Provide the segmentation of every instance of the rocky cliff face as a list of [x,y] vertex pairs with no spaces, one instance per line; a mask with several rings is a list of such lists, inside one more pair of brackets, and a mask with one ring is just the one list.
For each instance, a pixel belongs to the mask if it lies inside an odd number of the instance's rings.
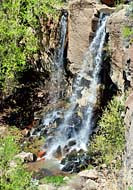
[[125,179],[124,183],[128,183],[133,184],[133,177],[132,179],[133,173],[133,159],[132,161],[133,155],[133,140],[132,142],[133,136],[133,96],[132,92],[133,88],[133,45],[128,39],[124,39],[123,34],[123,30],[125,26],[133,26],[133,19],[127,16],[126,11],[126,7],[124,7],[124,8],[117,12],[113,13],[110,17],[108,21],[107,27],[109,34],[109,40],[108,44],[111,57],[111,70],[110,75],[112,80],[122,92],[123,91],[130,89],[131,94],[127,99],[125,107],[127,108],[125,117],[126,131],[126,152],[124,158],[124,179]]
[[[110,17],[108,21],[107,28],[109,35],[109,42],[108,42],[111,59],[111,71],[110,75],[112,80],[117,86],[117,87],[123,91],[124,90],[129,88],[127,87],[133,87],[133,79],[132,75],[133,67],[133,56],[131,52],[133,51],[133,45],[128,42],[123,36],[123,31],[124,27],[129,25],[129,22],[131,25],[131,21],[126,15],[126,8],[123,8],[123,9],[117,12],[113,13]],[[132,23],[133,25],[133,20]]]
[[[83,56],[87,49],[95,34],[97,26],[100,11],[107,13],[114,12],[110,16],[108,20],[106,30],[109,36],[106,48],[110,57],[110,69],[109,74],[110,78],[120,91],[123,92],[129,89],[133,90],[133,44],[128,40],[123,38],[123,30],[125,26],[132,25],[133,27],[133,20],[126,15],[127,7],[126,5],[121,8],[121,10],[114,11],[110,8],[104,5],[100,5],[96,3],[96,1],[87,0],[83,1],[73,0],[75,1],[70,1],[69,8],[69,13],[68,42],[68,51],[69,69],[74,75],[80,70],[83,59]],[[127,176],[128,178],[132,176],[132,172],[133,164],[132,160],[133,154],[132,134],[133,132],[133,105],[132,107],[133,101],[133,95],[130,95],[126,103],[127,109],[125,119],[125,123],[127,127],[126,138],[126,151],[124,164],[127,171]],[[131,178],[130,181],[133,183]]]
[[110,13],[114,10],[104,5],[100,5],[93,0],[87,0],[83,1],[75,0],[76,1],[72,1],[69,5],[69,16],[68,35],[68,59],[70,63],[69,69],[73,74],[78,72],[80,69],[83,61],[83,57],[87,49],[95,34],[99,17],[99,13],[102,12],[106,13]]
[[127,109],[125,117],[125,122],[127,127],[126,134],[126,152],[124,160],[124,171],[125,169],[124,176],[125,174],[124,178],[128,180],[125,182],[131,183],[133,186],[133,176],[132,178],[133,174],[133,94],[132,92],[128,98],[127,97],[126,106]]

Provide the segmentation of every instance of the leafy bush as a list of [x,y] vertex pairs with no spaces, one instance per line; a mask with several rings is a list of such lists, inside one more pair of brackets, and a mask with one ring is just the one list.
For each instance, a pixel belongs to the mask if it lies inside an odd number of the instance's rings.
[[128,38],[132,36],[133,34],[133,29],[131,27],[127,26],[126,25],[123,29],[123,34],[124,38]]
[[116,6],[124,3],[124,0],[115,0],[115,4]]
[[133,187],[128,187],[128,190],[133,190]]
[[[123,38],[129,41],[129,43],[131,43],[132,45],[133,41],[133,28],[132,24],[128,24],[128,25],[124,27],[122,32],[123,36]],[[132,2],[127,6],[126,10],[126,14],[125,15],[129,18],[127,19],[131,20],[133,16],[133,2]],[[129,23],[131,23],[130,21]]]
[[39,48],[40,44],[39,37],[40,37],[39,30],[40,27],[39,22],[39,18],[43,16],[43,17],[47,17],[47,15],[51,15],[54,16],[56,15],[58,6],[60,5],[62,1],[60,0],[24,0],[25,1],[19,0],[13,0],[15,1],[9,0],[5,0],[7,1],[0,1],[0,86],[2,86],[5,80],[8,79],[13,79],[15,76],[17,72],[22,71],[26,68],[30,66],[29,64],[29,60],[33,60],[34,59],[33,55],[36,54]]
[[104,112],[99,123],[99,128],[98,134],[95,135],[94,138],[91,143],[89,149],[89,153],[91,158],[94,159],[97,164],[101,164],[106,163],[104,164],[110,165],[110,163],[120,155],[122,154],[124,148],[125,140],[124,135],[125,137],[125,130],[124,123],[123,119],[121,115],[124,110],[124,106],[123,101],[119,100],[115,97],[113,99],[108,105]]
[[[14,160],[14,156],[19,152],[19,148],[15,141],[15,137],[13,136],[8,136],[3,139],[0,139],[0,189],[5,190],[35,190],[38,188],[33,184],[31,182],[31,174],[25,170],[25,169],[21,162],[18,160],[13,161]],[[12,165],[11,167],[11,163],[13,162],[13,167]]]
[[57,186],[61,186],[64,182],[65,184],[64,177],[65,176],[47,176],[40,181],[43,183],[49,183],[53,184]]

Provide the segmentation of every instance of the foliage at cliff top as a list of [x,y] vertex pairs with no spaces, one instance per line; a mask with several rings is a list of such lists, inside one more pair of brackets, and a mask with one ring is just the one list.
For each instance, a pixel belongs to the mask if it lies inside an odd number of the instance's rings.
[[41,17],[46,17],[50,15],[54,17],[56,17],[58,11],[57,10],[63,1],[59,0],[7,0],[5,1],[0,1],[0,87],[2,87],[4,82],[5,81],[11,79],[15,77],[18,71],[22,71],[27,67],[31,66],[30,64],[30,60],[33,59],[33,55],[38,52],[39,46],[39,28],[40,30],[39,19]]

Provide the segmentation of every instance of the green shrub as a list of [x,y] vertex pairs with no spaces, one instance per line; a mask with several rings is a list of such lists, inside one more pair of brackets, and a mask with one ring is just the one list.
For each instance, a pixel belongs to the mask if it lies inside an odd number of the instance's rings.
[[31,174],[25,170],[24,166],[22,164],[19,160],[15,160],[13,166],[11,166],[12,161],[13,163],[14,157],[19,151],[19,148],[15,141],[15,137],[13,136],[8,136],[3,139],[0,139],[0,189],[3,190],[36,190],[37,188],[31,181]]
[[123,36],[124,38],[128,38],[132,36],[133,35],[133,31],[132,27],[126,26],[123,28]]
[[133,190],[133,187],[128,187],[128,190]]
[[115,0],[115,5],[117,6],[124,3],[124,0]]
[[40,36],[40,28],[39,19],[43,17],[46,18],[50,15],[55,17],[58,11],[57,10],[58,6],[60,6],[62,1],[60,0],[23,0],[25,1],[19,0],[8,0],[0,2],[0,87],[2,88],[4,81],[8,79],[15,79],[16,73],[22,71],[27,68],[34,65],[29,64],[30,60],[34,60],[34,56],[38,51],[41,47]]
[[124,135],[125,137],[125,131],[124,122],[122,117],[121,115],[123,111],[124,113],[124,106],[123,101],[119,100],[117,99],[119,98],[114,97],[111,101],[107,106],[107,107],[103,113],[103,114],[99,122],[99,129],[98,133],[94,136],[94,138],[91,143],[89,149],[89,153],[91,158],[94,159],[97,164],[101,164],[105,163],[106,165],[110,165],[112,161],[118,157],[122,154],[124,148],[125,140]]
[[40,181],[43,183],[49,183],[53,184],[57,186],[60,186],[65,183],[64,178],[64,176],[47,176]]

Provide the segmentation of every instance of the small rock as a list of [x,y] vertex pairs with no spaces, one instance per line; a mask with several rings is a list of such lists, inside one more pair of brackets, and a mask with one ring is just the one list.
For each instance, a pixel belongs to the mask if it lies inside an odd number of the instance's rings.
[[93,180],[98,179],[98,174],[96,170],[94,169],[90,170],[86,170],[82,171],[78,174],[78,176],[91,179]]
[[0,137],[1,137],[5,135],[6,135],[7,131],[7,128],[3,126],[0,126]]
[[67,176],[66,175],[63,179],[64,181],[68,181],[70,178]]
[[41,184],[43,185],[39,185],[38,189],[41,190],[56,190],[56,188],[54,186],[46,184]]
[[43,150],[39,152],[37,156],[40,158],[41,158],[47,153],[45,152],[47,151]]
[[34,153],[26,152],[23,152],[19,153],[19,154],[15,156],[15,158],[19,158],[22,162],[32,162],[36,160],[37,159],[36,155],[32,154]]
[[98,186],[98,185],[99,184],[94,181],[90,179],[89,178],[86,182],[85,187],[84,186],[83,190],[97,190]]
[[107,166],[106,164],[102,164],[101,166],[103,169],[108,167]]
[[59,159],[60,158],[62,157],[62,150],[60,144],[57,148],[56,152],[54,154],[55,157]]
[[29,130],[25,128],[26,129],[22,130],[22,135],[23,133],[24,137],[29,137],[30,135],[30,134]]
[[72,140],[68,142],[68,146],[74,146],[76,143],[76,141],[74,140]]

